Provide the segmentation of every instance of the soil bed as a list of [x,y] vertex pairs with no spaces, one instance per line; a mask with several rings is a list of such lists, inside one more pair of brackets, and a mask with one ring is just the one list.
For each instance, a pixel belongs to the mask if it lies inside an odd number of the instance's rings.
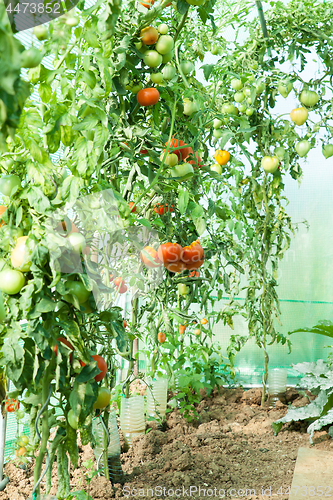
[[[158,430],[155,422],[147,424],[148,433],[134,439],[132,448],[120,456],[125,476],[125,485],[113,485],[102,477],[94,477],[90,484],[90,494],[93,500],[107,500],[113,498],[222,498],[224,489],[226,497],[236,500],[243,498],[255,500],[272,498],[287,500],[290,496],[284,493],[291,484],[299,446],[311,448],[306,430],[307,426],[305,422],[286,424],[276,437],[270,424],[285,415],[287,406],[278,401],[275,408],[260,408],[261,389],[243,390],[239,389],[223,389],[209,398],[205,397],[197,408],[200,418],[198,423],[190,424],[180,415],[178,410],[173,410],[167,417],[168,429],[164,432]],[[33,482],[33,463],[25,470],[21,470],[16,463],[7,463],[4,474],[9,476],[10,482],[0,494],[0,500],[26,500],[31,495]],[[81,465],[94,456],[90,446],[81,447],[79,468],[71,472],[71,486],[73,491],[87,488],[84,475],[88,470]],[[333,442],[325,430],[315,434],[313,448],[333,452]],[[299,395],[294,389],[287,389],[287,401],[295,406],[303,406],[309,402],[307,398]],[[51,494],[56,494],[57,484],[56,466],[54,464],[54,481]]]

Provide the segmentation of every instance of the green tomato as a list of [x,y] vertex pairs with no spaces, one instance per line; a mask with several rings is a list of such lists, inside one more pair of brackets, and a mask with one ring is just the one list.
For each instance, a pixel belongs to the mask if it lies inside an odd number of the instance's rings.
[[231,87],[236,91],[240,91],[243,87],[243,85],[240,79],[234,78],[231,81]]
[[65,22],[66,25],[70,27],[76,27],[79,23],[80,22],[78,17],[74,16],[70,17],[68,17]]
[[274,151],[275,155],[281,160],[284,158],[285,154],[285,148],[281,147],[276,147]]
[[218,129],[222,127],[223,123],[223,121],[217,118],[216,117],[213,121],[213,125],[214,129]]
[[6,175],[0,178],[0,191],[3,195],[8,196],[12,195],[11,194],[13,189],[21,186],[21,182],[20,178],[16,175]]
[[246,105],[244,104],[240,104],[238,108],[241,113],[244,113],[246,110]]
[[180,283],[178,285],[178,290],[179,294],[185,296],[189,294],[190,290],[190,289],[186,284]]
[[33,33],[37,38],[40,41],[47,39],[47,35],[48,33],[47,29],[45,25],[38,25],[40,26],[35,26],[33,29]]
[[218,174],[221,175],[222,173],[222,169],[221,164],[220,166],[217,162],[216,164],[213,164],[210,168],[210,170],[214,171]]
[[158,29],[158,32],[162,35],[166,35],[168,32],[169,28],[167,24],[165,23],[163,23],[159,25],[157,29]]
[[106,407],[109,403],[111,399],[111,392],[108,388],[104,387],[100,387],[98,392],[98,396],[97,399],[93,405],[94,410],[95,409],[102,409]]
[[83,251],[86,246],[86,241],[83,235],[79,233],[72,233],[66,238],[70,243],[76,253],[79,253]]
[[261,80],[259,80],[257,85],[256,86],[256,92],[257,94],[261,94],[265,89],[265,85],[263,81]]
[[65,289],[66,293],[64,296],[64,300],[70,301],[70,297],[69,294],[75,295],[77,299],[79,303],[79,304],[83,304],[87,301],[89,296],[91,292],[87,290],[86,289],[82,282],[74,281],[68,281],[65,285]]
[[[178,156],[174,153],[168,153],[164,161],[164,163],[170,167],[173,167],[178,164]],[[162,161],[164,156],[164,153],[162,153],[160,157],[161,162]]]
[[153,68],[160,66],[162,63],[162,57],[160,53],[159,53],[155,50],[149,50],[145,52],[143,60],[146,65]]
[[9,295],[14,295],[20,292],[25,284],[25,278],[22,272],[15,270],[7,269],[0,272],[0,291],[1,291]]
[[22,51],[20,59],[21,67],[26,68],[33,68],[37,66],[41,63],[43,56],[41,52],[37,49],[37,48],[33,47],[32,48]]
[[[22,419],[24,418],[25,414],[24,410],[17,410],[15,414],[17,419],[21,420]],[[28,441],[29,443],[29,440]]]
[[247,97],[246,101],[247,101],[248,104],[252,104],[252,98],[251,97]]
[[197,103],[194,101],[189,100],[191,99],[185,98],[183,100],[184,107],[184,111],[183,112],[186,116],[190,116],[195,113],[199,111],[199,107]]
[[184,75],[186,76],[193,72],[195,68],[194,67],[193,63],[190,61],[183,61],[182,63],[181,61],[180,67]]
[[234,99],[237,103],[241,103],[245,98],[245,94],[243,92],[239,91],[234,94]]
[[246,97],[250,97],[251,95],[252,90],[251,89],[250,87],[246,87],[243,89],[243,93],[244,93]]
[[219,129],[214,129],[213,133],[213,137],[216,139],[220,139],[223,135],[223,131]]
[[233,104],[229,103],[226,103],[222,105],[222,113],[225,114],[238,114],[238,110]]
[[315,106],[317,103],[319,99],[319,95],[314,91],[307,90],[303,90],[300,95],[300,102],[304,105],[311,108]]
[[29,442],[29,437],[23,434],[23,435],[20,436],[20,442],[24,443],[23,444],[23,446],[27,445]]
[[174,53],[174,52],[172,49],[171,51],[164,55],[163,55],[162,59],[162,63],[165,64],[169,62],[173,59]]
[[140,82],[133,82],[126,85],[126,89],[130,91],[134,94],[137,94],[143,87],[142,83]]
[[277,156],[271,156],[273,157],[268,156],[264,156],[261,161],[261,165],[265,172],[270,173],[274,173],[278,168],[279,164],[279,160]]
[[295,148],[299,156],[302,157],[306,156],[309,151],[311,147],[310,143],[306,140],[303,140],[296,144]]
[[326,159],[332,156],[333,156],[333,146],[332,144],[328,144],[324,145],[324,143],[322,147],[322,152],[324,156]]
[[150,74],[150,79],[153,83],[158,84],[160,84],[162,82],[163,78],[163,74],[160,72],[156,73],[154,73]]
[[71,427],[76,430],[78,429],[79,421],[79,417],[75,415],[73,409],[69,410],[67,417],[68,422]]
[[172,36],[168,35],[161,35],[156,43],[155,48],[158,53],[162,55],[165,55],[174,49],[174,40]]
[[254,109],[252,108],[248,108],[246,111],[246,115],[248,116],[252,116],[254,112]]
[[288,80],[283,80],[285,81],[281,81],[278,85],[278,92],[285,98],[287,97],[293,88],[293,83]]
[[200,6],[205,4],[206,0],[186,0],[186,1],[189,5]]
[[176,73],[176,69],[175,67],[171,65],[167,65],[162,69],[162,73],[164,80],[168,81],[173,79],[175,77]]
[[194,172],[192,165],[189,163],[184,163],[174,167],[170,172],[172,177],[179,177],[182,179],[179,179],[180,181],[185,180],[193,176]]

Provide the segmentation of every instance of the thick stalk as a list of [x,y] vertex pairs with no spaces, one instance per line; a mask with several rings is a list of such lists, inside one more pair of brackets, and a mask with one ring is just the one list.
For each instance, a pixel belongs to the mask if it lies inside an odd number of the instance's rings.
[[[260,24],[262,29],[263,35],[266,40],[270,39],[269,38],[267,30],[267,26],[266,23],[262,6],[262,2],[258,0],[256,0],[256,4],[258,12]],[[271,56],[271,51],[269,47],[267,47],[267,53],[270,58]]]
[[131,340],[130,343],[130,359],[127,374],[126,381],[126,385],[125,394],[126,398],[129,398],[130,394],[130,388],[131,376],[133,373],[134,368],[133,349],[133,340]]
[[[139,301],[138,297],[135,297],[133,301],[132,308],[132,329],[136,329],[137,324],[137,320],[138,310]],[[139,339],[135,338],[133,342],[133,350],[132,355],[134,359],[134,357],[138,351],[139,343]],[[139,355],[135,361],[134,370],[134,376],[138,376],[139,370]]]
[[[42,415],[42,435],[39,453],[36,460],[34,471],[34,483],[37,483],[40,477],[42,468],[43,461],[47,448],[47,444],[49,437],[48,412],[48,408],[46,407]],[[47,400],[49,396],[50,388],[50,381],[52,380],[52,376],[48,375],[49,376],[45,376],[42,387],[42,405],[44,405]],[[37,498],[40,494],[40,484],[35,491]]]

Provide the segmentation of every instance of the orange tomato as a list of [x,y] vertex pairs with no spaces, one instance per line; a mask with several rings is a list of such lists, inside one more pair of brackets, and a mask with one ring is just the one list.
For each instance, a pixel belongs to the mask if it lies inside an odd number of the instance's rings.
[[174,206],[172,205],[171,204],[170,208],[168,204],[162,205],[164,204],[157,204],[156,206],[155,204],[154,210],[157,214],[162,215],[166,214],[164,213],[173,212],[174,210]]
[[[200,268],[203,265],[204,261],[205,260],[199,260],[199,261],[192,263],[186,263],[184,267],[190,271]],[[196,277],[200,276],[200,274],[197,276]],[[199,270],[198,272],[200,273]]]
[[[189,246],[185,246],[183,249],[181,260],[187,265],[189,265],[189,270],[202,266],[201,261],[203,261],[204,255],[204,251],[198,239],[197,241],[192,242]],[[196,264],[200,263],[199,265]]]
[[141,5],[148,9],[150,9],[150,7],[154,4],[155,0],[145,0],[144,2],[140,2]]
[[206,318],[202,318],[204,319],[201,319],[201,323],[202,325],[206,325],[208,322]]
[[159,34],[157,29],[151,26],[145,28],[143,28],[140,33],[140,37],[143,44],[148,45],[152,45],[156,43],[159,37]]
[[196,271],[197,270],[193,270],[190,274],[190,277],[194,277],[196,278],[200,277],[200,270]]
[[177,262],[182,259],[181,258],[183,250],[181,246],[177,243],[173,243],[169,242],[168,243],[162,244],[159,246],[158,251],[158,257],[161,262],[169,264]]
[[124,328],[127,328],[127,323],[125,319],[123,319],[123,322]]
[[158,340],[160,343],[164,343],[166,339],[166,334],[163,332],[159,332],[158,335]]
[[198,328],[194,330],[194,334],[198,336],[202,333],[201,332],[200,328]]
[[[7,207],[3,205],[0,205],[0,218],[1,218],[3,214],[4,214],[7,209]],[[5,225],[5,222],[1,220],[0,221],[0,228],[3,225]]]
[[219,165],[226,165],[228,162],[230,158],[230,153],[224,150],[216,150],[214,156],[214,157],[216,161]]
[[160,96],[159,92],[156,88],[152,87],[150,88],[146,88],[142,89],[137,93],[136,97],[139,104],[141,106],[147,107],[148,106],[155,105],[159,100]]
[[180,334],[184,334],[184,333],[186,329],[186,325],[179,325],[179,332]]
[[[159,267],[163,264],[162,263],[159,259],[157,251],[152,247],[148,246],[144,247],[140,254],[140,258],[141,260],[147,268],[155,268]],[[152,260],[150,260],[148,256],[150,256]]]
[[131,208],[131,213],[135,212],[137,211],[137,207],[135,206],[134,202],[130,202],[128,203],[130,210]]
[[21,457],[23,457],[27,455],[27,451],[26,447],[22,446],[24,447],[21,447],[15,452],[16,456]]

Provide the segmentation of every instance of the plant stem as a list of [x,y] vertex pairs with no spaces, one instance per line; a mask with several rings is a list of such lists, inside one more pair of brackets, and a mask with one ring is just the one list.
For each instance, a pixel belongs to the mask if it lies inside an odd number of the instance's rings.
[[[132,328],[135,329],[137,325],[137,321],[138,309],[139,301],[138,297],[133,298],[132,311]],[[133,342],[133,351],[132,356],[134,357],[138,350],[138,338],[135,338]],[[135,360],[134,371],[134,375],[137,376],[139,372],[139,357]]]
[[[42,435],[39,453],[36,459],[36,462],[34,470],[34,483],[36,484],[40,478],[43,461],[47,448],[47,444],[49,437],[48,414],[48,408],[46,407],[42,415]],[[45,376],[42,387],[42,405],[44,405],[47,400],[49,396],[50,386],[50,379],[53,378],[49,375]],[[35,492],[38,498],[40,494],[40,484]]]

